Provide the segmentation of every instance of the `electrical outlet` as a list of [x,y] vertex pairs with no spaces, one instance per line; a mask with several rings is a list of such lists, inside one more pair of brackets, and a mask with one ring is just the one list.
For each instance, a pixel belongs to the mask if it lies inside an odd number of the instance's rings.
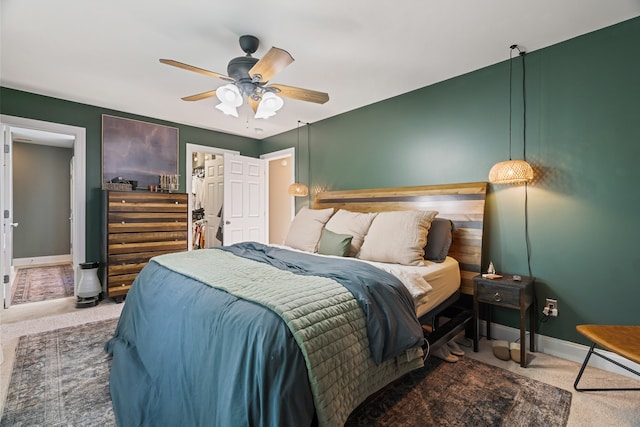
[[546,316],[550,316],[557,317],[558,315],[558,303],[556,299],[546,298],[546,302],[545,306],[543,310],[543,314]]

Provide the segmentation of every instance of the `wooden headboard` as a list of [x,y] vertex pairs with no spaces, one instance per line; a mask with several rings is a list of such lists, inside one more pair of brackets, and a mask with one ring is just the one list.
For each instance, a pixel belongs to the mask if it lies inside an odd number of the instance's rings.
[[314,208],[318,209],[331,207],[357,212],[375,212],[405,210],[434,210],[439,212],[438,217],[451,219],[455,225],[455,229],[449,255],[459,262],[461,270],[461,293],[473,295],[472,278],[481,272],[484,212],[487,182],[437,185],[355,190],[331,191],[318,193],[315,199]]

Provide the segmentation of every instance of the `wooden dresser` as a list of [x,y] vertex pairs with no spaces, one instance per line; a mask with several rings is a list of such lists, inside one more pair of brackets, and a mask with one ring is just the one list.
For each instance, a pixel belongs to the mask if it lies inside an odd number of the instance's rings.
[[105,265],[103,276],[103,286],[106,290],[106,296],[121,302],[127,293],[138,273],[147,263],[151,257],[162,254],[188,250],[188,195],[179,193],[162,193],[135,191],[122,191],[104,190],[104,233],[103,258]]

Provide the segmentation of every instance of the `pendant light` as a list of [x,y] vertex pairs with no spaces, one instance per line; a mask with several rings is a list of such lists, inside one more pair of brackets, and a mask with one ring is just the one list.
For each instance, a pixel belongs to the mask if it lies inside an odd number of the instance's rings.
[[297,128],[297,143],[295,155],[296,160],[295,165],[296,178],[296,182],[291,184],[288,188],[288,195],[296,197],[304,197],[308,195],[308,188],[306,185],[299,183],[299,164],[298,160],[299,158],[300,134],[300,125],[301,123],[298,119]]
[[509,75],[509,160],[496,163],[491,169],[489,173],[489,181],[494,184],[521,184],[530,182],[533,178],[533,170],[529,163],[524,160],[512,160],[511,156],[512,146],[512,65],[513,61],[512,58],[513,50],[517,49],[522,59],[522,74],[523,120],[523,152],[526,157],[526,112],[525,79],[525,61],[524,57],[526,53],[520,49],[517,45],[511,45],[510,50]]

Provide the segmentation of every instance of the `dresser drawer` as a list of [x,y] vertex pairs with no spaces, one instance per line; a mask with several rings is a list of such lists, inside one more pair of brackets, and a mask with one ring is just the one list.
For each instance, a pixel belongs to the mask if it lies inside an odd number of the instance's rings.
[[509,286],[502,285],[498,283],[494,283],[483,281],[479,281],[476,285],[476,289],[478,302],[487,303],[505,306],[519,307],[520,303],[520,289]]

